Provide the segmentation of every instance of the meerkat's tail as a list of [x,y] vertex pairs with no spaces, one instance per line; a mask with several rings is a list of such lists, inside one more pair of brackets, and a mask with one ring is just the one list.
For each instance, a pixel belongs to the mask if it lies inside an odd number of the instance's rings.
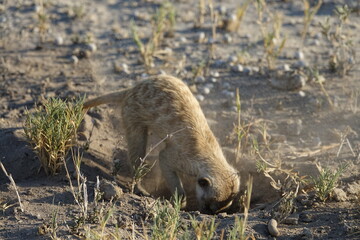
[[83,106],[83,109],[87,109],[103,104],[111,103],[122,102],[122,101],[126,95],[127,91],[126,90],[122,90],[124,91],[115,92],[104,95],[101,96],[90,100],[86,101]]

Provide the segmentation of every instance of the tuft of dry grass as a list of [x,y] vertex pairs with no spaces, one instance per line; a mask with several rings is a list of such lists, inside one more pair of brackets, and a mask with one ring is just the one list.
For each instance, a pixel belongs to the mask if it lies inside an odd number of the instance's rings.
[[83,97],[73,102],[69,102],[56,98],[51,98],[44,103],[44,106],[40,106],[36,108],[34,113],[26,112],[26,119],[24,127],[24,131],[28,142],[30,143],[37,155],[41,163],[43,168],[47,174],[55,175],[60,169],[63,164],[63,161],[70,147],[73,146],[77,130],[84,116],[83,107]]

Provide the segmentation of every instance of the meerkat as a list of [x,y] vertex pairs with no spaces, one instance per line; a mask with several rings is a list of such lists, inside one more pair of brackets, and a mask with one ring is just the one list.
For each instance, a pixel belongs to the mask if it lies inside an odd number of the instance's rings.
[[[159,163],[161,171],[172,193],[176,192],[183,197],[184,206],[186,202],[185,190],[179,175],[192,176],[196,178],[196,197],[199,210],[205,212],[217,213],[228,208],[239,191],[240,185],[239,173],[227,162],[220,146],[209,126],[198,102],[186,84],[180,79],[166,75],[161,75],[143,81],[130,88],[118,92],[110,93],[88,101],[84,103],[84,109],[86,109],[103,104],[113,103],[121,106],[121,115],[125,129],[125,135],[128,147],[128,158],[131,164],[137,164],[139,159],[143,159],[146,154],[148,131],[162,139],[166,138],[164,147],[159,154]],[[174,132],[178,132],[170,137],[165,137]]]

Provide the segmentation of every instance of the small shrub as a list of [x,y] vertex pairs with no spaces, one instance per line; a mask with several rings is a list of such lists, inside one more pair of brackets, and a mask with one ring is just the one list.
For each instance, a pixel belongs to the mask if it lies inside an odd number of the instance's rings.
[[170,240],[177,239],[177,235],[181,227],[180,214],[181,205],[182,199],[176,192],[173,199],[173,207],[169,207],[170,203],[168,201],[162,202],[164,201],[157,200],[154,210],[153,219],[153,224],[151,228],[152,233],[151,234],[151,239],[155,239],[159,240],[163,239],[166,240]]
[[42,106],[36,108],[34,113],[26,112],[26,119],[24,127],[24,131],[28,141],[32,146],[38,157],[46,173],[53,175],[58,172],[69,149],[74,143],[74,141],[78,127],[82,120],[84,115],[83,109],[83,99],[80,99],[75,102],[67,102],[57,98],[51,98]]
[[337,185],[339,178],[345,170],[347,167],[347,165],[343,164],[344,165],[340,165],[336,171],[332,171],[329,169],[325,168],[325,169],[321,168],[321,166],[317,166],[320,172],[320,175],[316,178],[312,178],[314,185],[315,185],[316,195],[319,199],[321,201],[325,202],[331,195],[333,190]]

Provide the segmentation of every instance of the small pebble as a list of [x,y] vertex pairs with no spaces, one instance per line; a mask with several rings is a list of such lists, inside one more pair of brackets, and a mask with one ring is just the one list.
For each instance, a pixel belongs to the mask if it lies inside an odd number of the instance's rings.
[[215,71],[211,71],[210,74],[212,77],[219,77],[219,72]]
[[282,71],[288,72],[292,70],[291,69],[289,65],[290,64],[285,64],[281,66],[278,68],[278,69]]
[[228,62],[231,63],[236,63],[238,61],[238,57],[236,55],[232,55],[228,58]]
[[306,93],[304,91],[300,91],[298,92],[299,96],[304,97],[306,96]]
[[179,37],[181,38],[179,39],[181,43],[186,43],[187,42],[187,38],[182,36],[183,37]]
[[217,81],[217,79],[213,77],[211,79],[210,77],[210,81],[213,83],[216,83]]
[[205,87],[202,89],[202,92],[206,95],[208,95],[209,94],[211,90],[209,88]]
[[72,55],[70,60],[71,60],[72,63],[76,65],[79,61],[78,57],[77,57],[74,55]]
[[304,60],[304,53],[300,50],[298,50],[295,54],[295,58],[299,60]]
[[243,72],[244,70],[244,69],[243,65],[239,64],[234,65],[231,69],[233,70],[231,71],[238,72]]
[[299,220],[299,214],[293,213],[295,214],[292,214],[284,220],[284,224],[295,225],[297,225]]
[[313,216],[311,214],[304,212],[300,214],[300,220],[303,222],[308,223],[313,222]]
[[310,240],[314,238],[314,237],[311,231],[309,231],[311,230],[305,227],[303,230],[301,236],[302,234],[302,239]]
[[195,79],[195,82],[198,83],[204,83],[206,81],[205,77],[201,76],[197,76]]
[[122,196],[123,194],[123,193],[122,189],[117,186],[116,184],[111,182],[107,180],[102,180],[100,184],[100,190],[103,195],[102,196],[103,199],[106,200],[116,199]]
[[233,40],[231,35],[230,34],[226,34],[225,33],[224,38],[225,43],[231,43]]
[[92,52],[96,52],[97,51],[97,47],[95,43],[89,43],[88,45],[87,43],[87,48]]
[[203,95],[199,94],[197,95],[196,96],[197,100],[201,102],[205,100],[205,97]]
[[126,63],[122,63],[121,66],[122,72],[123,70],[126,74],[130,74],[131,73],[129,69],[127,64]]
[[214,88],[214,84],[212,83],[209,83],[205,84],[205,87],[209,88],[210,90]]
[[225,15],[227,11],[227,10],[226,6],[222,5],[217,8],[218,11],[221,15]]
[[247,66],[243,69],[243,71],[244,73],[250,75],[252,74],[252,68]]
[[300,68],[304,68],[308,66],[308,65],[304,60],[300,60],[293,64],[293,67],[299,69]]
[[280,234],[278,229],[277,228],[277,221],[275,219],[271,219],[268,224],[268,230],[271,236],[276,237],[280,235],[278,234]]
[[224,90],[222,93],[228,98],[233,99],[235,97],[235,93],[233,92],[229,92],[231,91]]
[[254,66],[251,68],[253,73],[254,71],[255,73],[259,72],[260,68],[259,70],[259,67]]
[[206,37],[204,32],[200,32],[198,36],[198,43],[202,43],[206,41],[205,40]]
[[335,188],[333,191],[333,197],[336,201],[340,202],[344,202],[348,199],[347,196],[346,192],[342,189],[340,188]]
[[57,36],[55,39],[55,41],[56,45],[61,46],[59,45],[63,45],[64,41],[62,37],[61,36]]

